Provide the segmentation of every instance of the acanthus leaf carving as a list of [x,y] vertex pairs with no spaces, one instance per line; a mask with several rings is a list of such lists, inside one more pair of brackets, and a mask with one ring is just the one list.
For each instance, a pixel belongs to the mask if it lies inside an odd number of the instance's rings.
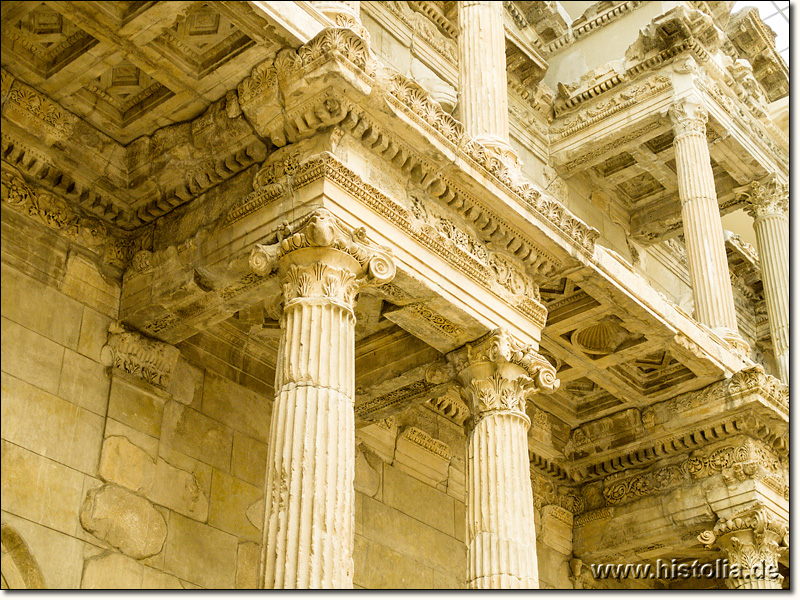
[[110,326],[107,344],[102,348],[101,359],[106,366],[116,368],[128,374],[139,378],[156,387],[166,389],[170,382],[173,370],[181,352],[173,346],[145,336],[128,329],[120,323],[112,322]]

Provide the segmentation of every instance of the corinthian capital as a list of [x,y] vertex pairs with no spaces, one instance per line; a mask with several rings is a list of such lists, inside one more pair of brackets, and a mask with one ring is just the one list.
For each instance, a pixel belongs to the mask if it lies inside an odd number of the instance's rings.
[[[731,566],[737,565],[741,578],[747,579],[754,570],[761,566],[773,566],[777,575],[777,563],[781,550],[788,547],[788,525],[775,517],[762,506],[757,506],[732,518],[719,520],[712,531],[704,531],[697,539],[708,548],[715,544],[724,551]],[[777,577],[779,582],[783,577]]]
[[789,186],[773,174],[761,180],[753,182],[742,191],[745,199],[745,209],[754,219],[768,215],[786,215],[789,208]]
[[277,242],[270,245],[257,244],[250,254],[250,266],[256,274],[263,276],[268,275],[277,270],[283,279],[284,301],[288,303],[297,298],[326,298],[336,300],[352,307],[357,292],[363,287],[387,283],[394,278],[395,266],[390,249],[368,241],[364,228],[351,229],[326,209],[318,208],[292,230],[285,222],[277,235]]
[[699,133],[705,136],[708,113],[700,100],[694,96],[690,96],[679,100],[672,105],[669,111],[669,114],[672,121],[676,137],[688,133]]
[[448,358],[453,364],[462,387],[461,394],[476,419],[489,412],[510,411],[525,415],[525,399],[531,394],[552,391],[559,385],[554,367],[531,347],[524,345],[499,328],[478,340],[448,354]]

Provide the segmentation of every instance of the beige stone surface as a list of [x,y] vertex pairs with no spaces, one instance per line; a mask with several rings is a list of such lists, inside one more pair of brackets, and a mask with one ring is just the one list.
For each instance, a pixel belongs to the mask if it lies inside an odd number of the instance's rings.
[[379,544],[391,539],[393,551],[412,557],[423,565],[454,575],[466,572],[466,549],[463,543],[423,523],[371,498],[362,495],[362,525],[363,537]]
[[103,418],[7,374],[2,373],[2,435],[4,439],[87,474],[93,474],[97,467],[99,444],[102,438]]
[[168,401],[164,411],[162,443],[176,450],[206,463],[216,468],[230,471],[233,439],[233,432],[228,426],[184,405],[174,401]]
[[3,510],[1,514],[3,523],[14,527],[27,546],[33,558],[41,571],[45,586],[49,589],[78,589],[80,585],[81,574],[85,552],[88,545],[84,542],[74,537],[12,514]]
[[64,347],[37,333],[3,317],[2,322],[2,339],[0,343],[3,357],[2,366],[3,371],[33,385],[47,392],[54,394],[58,392],[59,380],[64,354]]
[[360,536],[356,536],[354,550],[355,575],[354,584],[369,589],[429,589],[434,587],[434,573],[431,567],[421,564],[409,556],[396,552],[389,547]]
[[115,552],[107,551],[99,555],[87,558],[84,568],[81,584],[81,589],[183,589],[180,581],[175,577],[145,566],[133,559]]
[[255,439],[234,431],[233,441],[231,474],[236,477],[259,488],[263,488],[266,470],[267,445]]
[[[541,588],[702,588],[704,581],[592,580],[589,563],[740,558],[781,548],[789,515],[789,388],[789,348],[787,240],[789,72],[754,8],[735,11],[731,3],[369,2],[8,2],[3,3],[2,44],[2,416],[2,520],[25,540],[50,587],[167,588],[343,587],[451,588],[532,585],[538,565]],[[520,344],[490,348],[484,362],[477,339],[500,328]],[[466,378],[442,352],[495,366]],[[17,582],[3,553],[3,584]]]
[[263,443],[267,441],[267,433],[271,411],[271,405],[264,396],[247,389],[240,385],[209,372],[205,379],[203,389],[203,412],[207,415],[250,437],[254,437]]
[[156,469],[156,462],[146,451],[132,443],[126,437],[118,435],[112,435],[105,438],[101,453],[98,475],[105,481],[119,484],[146,496],[152,490]]
[[113,375],[110,389],[108,411],[108,416],[134,429],[152,437],[160,438],[162,418],[164,411],[164,399],[144,388],[147,384],[137,382],[121,375]]
[[211,493],[208,511],[208,524],[246,540],[260,541],[260,529],[255,527],[246,516],[248,508],[263,497],[263,490],[242,481],[218,470],[214,470],[212,478]]
[[172,512],[168,524],[168,534],[164,570],[182,579],[206,588],[234,588],[238,544],[237,537]]
[[434,528],[451,537],[455,537],[455,500],[446,494],[427,485],[395,468],[384,464],[383,500],[386,504],[425,524]]
[[379,470],[382,466],[379,459],[376,456],[371,463],[361,448],[357,446],[356,451],[355,468],[354,489],[369,496],[374,497],[381,490],[381,474]]
[[79,353],[96,362],[100,362],[101,351],[103,347],[107,342],[109,324],[113,321],[111,318],[98,312],[87,306],[84,305],[77,349]]
[[99,538],[104,540],[130,557],[139,559],[158,554],[162,549],[167,533],[165,520],[148,500],[114,484],[108,484],[98,488],[90,490],[81,508],[80,519],[82,527]]
[[84,475],[79,472],[13,444],[2,440],[2,503],[3,509],[18,516],[69,535],[73,535],[78,524],[78,513],[82,498]]
[[178,362],[173,370],[167,392],[172,394],[173,399],[183,404],[192,405],[197,401],[201,400],[202,396],[203,382],[204,375],[203,370],[190,364],[184,360],[179,359]]
[[257,589],[259,550],[258,544],[254,542],[243,542],[238,545],[237,552],[236,577],[236,589]]
[[159,458],[154,471],[153,483],[148,495],[152,501],[184,515],[200,521],[206,521],[209,513],[209,498],[202,481],[203,476],[198,477],[196,473],[178,468]]
[[103,365],[69,349],[65,348],[58,393],[60,397],[74,404],[101,416],[105,416],[109,397],[110,380]]
[[79,303],[54,289],[43,284],[22,273],[3,262],[2,267],[2,275],[3,285],[0,291],[2,299],[2,316],[63,346],[75,349],[79,340],[83,307]]

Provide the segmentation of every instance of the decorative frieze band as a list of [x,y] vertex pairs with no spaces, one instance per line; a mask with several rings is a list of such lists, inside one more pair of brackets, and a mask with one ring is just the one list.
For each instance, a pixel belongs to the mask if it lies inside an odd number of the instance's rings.
[[2,201],[15,211],[29,217],[99,255],[103,261],[112,266],[124,269],[137,251],[141,249],[141,239],[132,237],[128,238],[113,234],[108,228],[97,219],[85,216],[59,197],[40,188],[29,185],[19,173],[4,163],[2,167]]
[[606,479],[603,495],[608,506],[625,503],[640,497],[659,494],[690,479],[695,480],[705,478],[720,472],[724,478],[733,481],[756,477],[775,489],[782,496],[788,497],[788,484],[785,480],[783,467],[777,456],[760,443],[753,440],[748,440],[741,445],[720,447],[707,455],[694,453],[686,460],[680,463],[663,467],[654,471],[622,479],[613,476]]

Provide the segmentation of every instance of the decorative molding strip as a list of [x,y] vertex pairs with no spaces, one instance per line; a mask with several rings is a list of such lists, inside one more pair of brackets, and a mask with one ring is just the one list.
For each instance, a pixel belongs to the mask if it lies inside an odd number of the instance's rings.
[[606,478],[603,494],[608,505],[618,505],[641,497],[659,494],[690,479],[695,480],[705,478],[721,472],[727,479],[740,480],[748,477],[760,479],[778,491],[781,496],[788,495],[788,485],[783,479],[783,468],[777,456],[763,445],[752,440],[747,440],[744,444],[737,446],[727,446],[717,449],[705,456],[694,452],[689,458],[678,464],[669,465],[650,472],[623,479],[613,476]]
[[85,216],[61,198],[38,187],[29,185],[17,170],[2,162],[2,201],[13,210],[30,218],[61,234],[70,240],[92,251],[107,264],[124,270],[143,241],[137,238],[125,238],[110,231],[98,219]]

